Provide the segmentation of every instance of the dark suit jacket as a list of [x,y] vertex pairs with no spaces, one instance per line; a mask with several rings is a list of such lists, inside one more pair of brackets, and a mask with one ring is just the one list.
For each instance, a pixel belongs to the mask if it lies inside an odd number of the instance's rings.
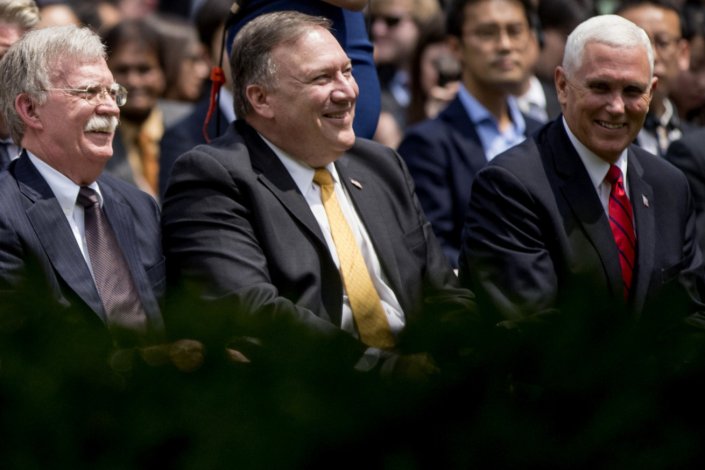
[[696,215],[696,223],[701,251],[705,250],[705,129],[699,129],[690,132],[685,135],[671,144],[666,155],[666,159],[676,166],[686,175],[693,197]]
[[[558,305],[578,287],[591,286],[591,298],[581,300],[589,303],[604,296],[612,301],[624,299],[618,253],[607,217],[585,167],[571,143],[560,118],[547,124],[534,137],[498,156],[475,177],[464,231],[460,263],[461,282],[479,289],[508,320],[517,320]],[[628,150],[628,184],[636,223],[637,255],[631,305],[638,315],[650,301],[655,299],[676,281],[675,290],[681,292],[684,286],[694,307],[702,308],[703,267],[701,253],[697,245],[692,201],[684,175],[670,164],[633,145]]]
[[[197,145],[206,143],[202,130],[208,111],[210,103],[210,96],[209,92],[197,102],[192,113],[165,130],[164,134],[160,143],[159,194],[163,197],[173,165],[177,158]],[[208,134],[211,141],[224,133],[229,124],[218,106],[208,125]]]
[[[238,119],[225,135],[206,146],[199,146],[178,159],[174,166],[163,204],[163,235],[169,275],[201,281],[209,298],[234,297],[247,312],[268,312],[296,319],[325,334],[340,336],[343,290],[342,282],[317,222],[303,196],[279,159],[249,125]],[[384,271],[406,315],[408,328],[422,313],[446,303],[469,313],[474,305],[469,292],[457,287],[458,283],[438,245],[413,193],[411,179],[402,161],[393,150],[364,139],[358,139],[353,147],[334,163],[370,236]]]
[[[422,207],[452,266],[456,267],[461,244],[461,234],[472,181],[479,170],[486,165],[487,159],[479,137],[460,99],[456,97],[436,118],[424,121],[408,129],[398,151],[405,161],[414,180],[416,192]],[[527,136],[540,127],[541,123],[524,115]]]
[[[61,208],[49,186],[24,152],[21,157],[12,163],[9,170],[0,175],[0,289],[11,290],[24,281],[31,267],[38,266],[45,277],[50,294],[63,306],[86,306],[105,322],[105,312],[89,270]],[[98,180],[104,200],[104,210],[122,249],[147,315],[151,331],[158,334],[163,328],[158,299],[163,295],[165,288],[165,265],[160,244],[159,210],[154,199],[130,185],[104,173]]]

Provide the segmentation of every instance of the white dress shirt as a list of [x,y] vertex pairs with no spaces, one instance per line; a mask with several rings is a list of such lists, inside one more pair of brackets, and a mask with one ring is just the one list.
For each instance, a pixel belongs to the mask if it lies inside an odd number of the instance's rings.
[[[30,159],[40,174],[48,184],[54,194],[71,229],[78,246],[92,274],[92,268],[89,257],[85,233],[84,214],[84,208],[80,205],[76,203],[80,187],[64,175],[30,152],[27,152]],[[93,182],[89,187],[95,190],[99,197],[101,206],[103,203],[103,197],[97,182]]]
[[[392,333],[396,335],[402,330],[405,324],[405,318],[401,307],[394,293],[390,287],[382,270],[380,262],[369,237],[351,202],[336,170],[335,165],[331,163],[326,167],[331,174],[335,184],[334,191],[342,211],[350,226],[369,270],[374,285],[378,292]],[[331,234],[328,219],[321,198],[320,186],[313,182],[315,169],[293,158],[263,137],[262,137],[282,162],[306,200],[321,229],[333,261],[339,267],[338,254]],[[341,329],[359,337],[354,325],[352,312],[348,298],[344,291]]]

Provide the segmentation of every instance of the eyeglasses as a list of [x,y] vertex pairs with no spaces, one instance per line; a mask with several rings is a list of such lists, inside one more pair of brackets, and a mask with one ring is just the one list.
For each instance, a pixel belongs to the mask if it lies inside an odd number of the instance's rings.
[[530,30],[527,24],[521,23],[513,23],[505,26],[501,25],[493,24],[484,25],[467,32],[471,37],[484,44],[494,44],[501,41],[504,33],[511,43],[520,43],[525,44],[527,41],[527,37]]
[[92,105],[96,106],[102,103],[108,95],[112,99],[113,99],[118,107],[125,105],[127,101],[127,90],[119,84],[115,83],[107,87],[99,85],[91,85],[83,89],[65,88],[50,88],[45,91],[61,91],[71,95],[79,97]]
[[404,16],[380,15],[370,15],[370,24],[375,24],[378,20],[384,22],[387,28],[391,29],[394,28],[400,24],[403,19],[407,18]]

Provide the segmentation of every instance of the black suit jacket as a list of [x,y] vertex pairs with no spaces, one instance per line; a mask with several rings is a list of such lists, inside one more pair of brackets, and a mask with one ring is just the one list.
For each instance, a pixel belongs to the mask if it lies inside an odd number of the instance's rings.
[[[416,185],[415,189],[422,207],[452,266],[456,267],[461,244],[461,234],[472,181],[478,171],[486,165],[487,159],[478,134],[460,99],[456,97],[436,118],[424,121],[408,129],[399,147],[398,151],[405,161]],[[524,115],[527,136],[540,127],[540,122]]]
[[[207,298],[235,298],[247,312],[270,312],[299,320],[314,330],[340,337],[343,291],[341,279],[316,220],[303,196],[282,163],[252,128],[238,119],[224,136],[205,146],[199,146],[178,159],[174,166],[163,204],[163,234],[169,274],[202,282]],[[411,179],[402,161],[393,150],[364,139],[357,139],[355,145],[334,163],[381,261],[382,268],[406,315],[407,327],[424,313],[446,304],[469,313],[474,306],[470,293],[458,287],[457,280],[445,259],[413,192]]]
[[[37,265],[46,279],[50,293],[61,305],[87,307],[105,322],[106,315],[88,267],[59,204],[49,186],[24,152],[0,177],[0,289],[10,291],[26,280],[29,268]],[[148,319],[151,332],[157,336],[164,329],[158,301],[165,291],[165,265],[160,243],[159,208],[152,197],[105,173],[97,180],[105,201],[103,207],[121,247]]]
[[[202,130],[210,105],[210,95],[208,91],[196,104],[192,112],[172,126],[166,129],[160,143],[159,192],[161,198],[164,194],[173,165],[177,158],[197,145],[206,143]],[[207,127],[209,138],[212,140],[223,134],[228,127],[229,123],[218,105]]]
[[693,197],[696,215],[696,223],[701,251],[705,250],[705,129],[700,129],[689,132],[678,140],[672,142],[666,155],[666,159],[676,166],[686,175]]
[[[606,214],[587,172],[563,127],[562,119],[558,118],[544,127],[532,138],[497,157],[480,172],[475,179],[464,229],[460,268],[461,281],[480,290],[507,320],[518,320],[556,306],[584,283],[591,288],[592,297],[582,301],[592,302],[603,296],[612,301],[624,299],[618,253]],[[692,201],[684,175],[670,164],[633,145],[628,148],[628,180],[637,233],[637,255],[631,305],[638,315],[651,300],[656,298],[675,282],[679,282],[694,307],[702,309],[703,267],[701,253],[697,245]]]

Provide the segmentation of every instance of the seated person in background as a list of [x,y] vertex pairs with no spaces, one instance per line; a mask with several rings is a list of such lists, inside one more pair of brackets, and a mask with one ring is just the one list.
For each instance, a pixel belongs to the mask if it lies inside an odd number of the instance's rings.
[[513,94],[531,72],[532,63],[527,60],[528,43],[536,40],[530,21],[531,7],[527,0],[456,0],[449,10],[447,28],[452,49],[462,65],[462,82],[457,96],[436,118],[424,121],[408,129],[398,150],[408,166],[415,183],[418,197],[451,265],[457,267],[463,222],[470,194],[470,186],[476,173],[498,153],[520,142],[540,126],[539,122],[521,113]]
[[163,328],[159,303],[165,284],[164,262],[160,242],[159,208],[153,199],[133,186],[102,173],[113,152],[112,141],[127,91],[114,81],[106,63],[105,51],[99,37],[85,27],[65,26],[40,29],[28,33],[12,46],[0,63],[0,105],[15,141],[25,150],[0,177],[0,290],[11,291],[37,279],[28,277],[38,271],[45,277],[46,284],[34,290],[40,293],[47,291],[63,306],[84,308],[126,340],[136,335],[138,341],[159,339]]
[[[202,288],[204,298],[233,300],[232,315],[253,314],[258,318],[279,317],[294,321],[342,346],[365,369],[382,362],[407,359],[404,338],[417,325],[452,325],[451,318],[472,319],[475,310],[471,292],[458,287],[457,280],[444,257],[413,192],[413,184],[400,157],[388,148],[355,136],[352,126],[359,89],[351,73],[351,62],[329,30],[329,20],[294,12],[277,12],[260,16],[243,27],[234,41],[231,62],[237,119],[223,136],[180,157],[174,165],[163,203],[163,241],[171,278],[178,285],[194,283]],[[433,337],[433,329],[422,331]]]
[[692,130],[695,127],[680,119],[678,109],[668,97],[674,86],[674,81],[679,74],[689,69],[690,54],[688,41],[682,37],[679,7],[667,0],[622,0],[615,12],[633,22],[645,31],[652,42],[654,53],[654,75],[659,79],[642,129],[637,136],[637,144],[655,155],[664,157],[670,143],[678,139],[684,134]]
[[159,144],[165,129],[164,115],[157,102],[164,94],[166,83],[164,72],[164,50],[159,33],[147,20],[138,19],[122,21],[105,33],[104,40],[108,53],[108,65],[116,80],[126,88],[130,98],[122,109],[118,130],[113,143],[114,155],[106,167],[106,171],[137,186],[144,191],[156,197],[158,193],[159,165]]
[[[235,118],[232,93],[232,81],[228,56],[224,53],[222,69],[225,81],[220,89],[217,103],[215,103],[204,134],[204,124],[209,116],[209,110],[211,106],[211,81],[207,80],[201,97],[195,105],[192,112],[166,129],[160,143],[159,192],[161,198],[163,196],[173,164],[178,157],[199,144],[207,143],[206,137],[213,139],[224,133],[228,126]],[[196,14],[194,19],[201,44],[206,49],[210,65],[218,65],[220,61],[225,22],[230,11],[232,0],[205,0]]]
[[164,114],[164,124],[167,129],[194,110],[194,105],[201,97],[210,74],[210,65],[204,45],[199,40],[197,31],[192,23],[180,17],[172,15],[152,15],[146,19],[159,33],[162,44],[164,64],[165,88],[158,105]]
[[[34,28],[39,23],[39,11],[37,6],[33,0],[19,0],[17,1],[0,3],[0,60],[4,55],[8,48],[26,32]],[[19,155],[19,149],[12,140],[8,129],[4,119],[0,112],[0,172],[6,169],[9,165],[11,161]]]

